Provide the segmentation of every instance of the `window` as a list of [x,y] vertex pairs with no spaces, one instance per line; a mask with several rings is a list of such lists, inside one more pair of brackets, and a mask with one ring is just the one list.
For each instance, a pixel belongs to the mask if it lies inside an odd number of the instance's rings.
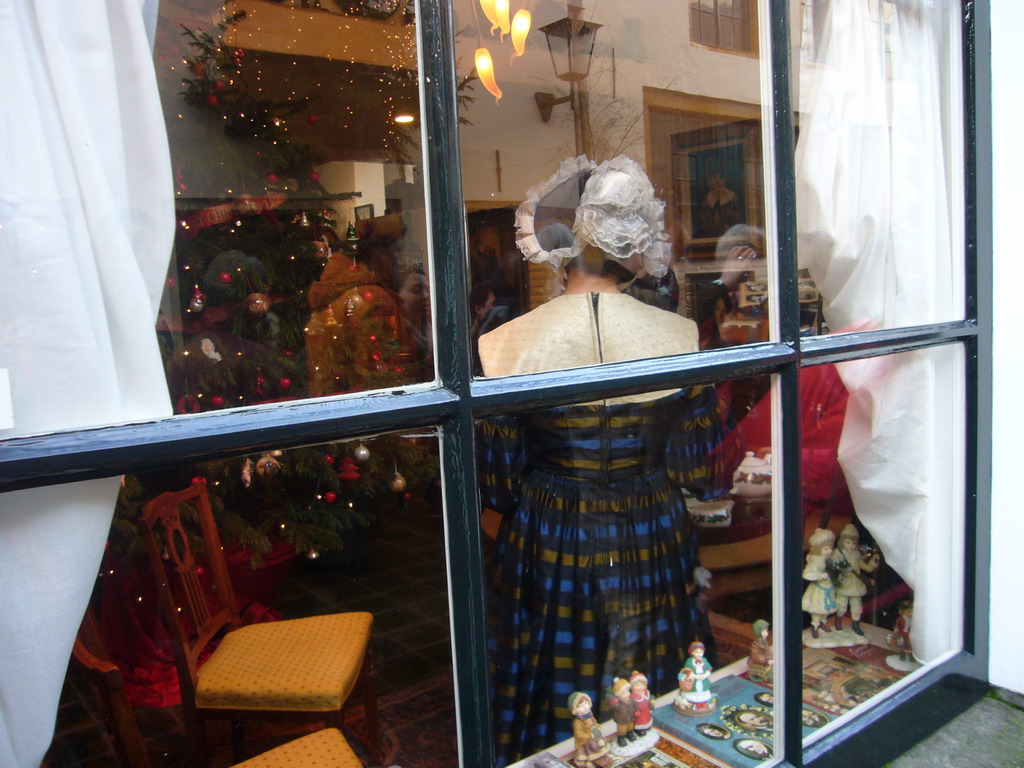
[[692,42],[728,51],[745,52],[757,52],[757,20],[756,3],[749,0],[692,0],[690,7],[690,38]]
[[[673,564],[634,572],[636,582],[660,581],[643,601],[613,578],[593,583],[616,609],[637,619],[589,660],[546,646],[526,651],[552,668],[592,665],[592,708],[611,715],[603,690],[641,671],[653,699],[666,696],[676,725],[654,718],[676,760],[701,751],[735,766],[768,757],[799,766],[834,750],[895,707],[893,692],[914,693],[985,661],[965,605],[987,602],[974,586],[976,509],[979,357],[985,354],[977,286],[976,235],[963,179],[974,170],[961,139],[974,114],[961,115],[959,14],[948,6],[904,27],[900,4],[775,3],[772,10],[746,2],[570,7],[535,7],[529,35],[484,2],[350,3],[343,10],[252,1],[230,5],[198,1],[162,11],[154,57],[171,150],[169,172],[126,136],[126,162],[177,185],[163,217],[118,197],[122,219],[174,230],[174,256],[134,283],[133,312],[161,317],[158,327],[117,316],[115,343],[82,348],[89,300],[57,302],[19,272],[8,281],[34,306],[83,309],[66,340],[48,312],[35,328],[13,299],[2,317],[16,426],[3,432],[4,538],[21,519],[55,528],[59,514],[76,520],[83,549],[75,589],[51,612],[72,615],[85,604],[121,474],[123,500],[143,501],[157,485],[221,480],[225,499],[261,497],[234,529],[239,538],[284,525],[307,570],[324,566],[331,536],[311,529],[341,501],[371,505],[395,538],[429,526],[436,548],[418,565],[389,558],[362,596],[381,628],[415,647],[418,628],[445,629],[420,656],[452,668],[458,730],[446,743],[466,766],[506,764],[541,751],[566,756],[579,676],[509,682],[523,638],[527,563],[508,554],[515,542],[531,541],[540,560],[573,566],[546,576],[557,641],[603,642],[601,631],[573,625],[579,561],[527,527],[556,509],[645,507],[644,531],[671,519]],[[607,170],[648,179],[659,225],[646,276],[623,275],[624,289],[562,292],[563,255],[571,257],[580,192]],[[44,229],[81,243],[89,194],[57,187]],[[373,605],[382,595],[415,590],[417,567],[436,592],[415,614]],[[39,336],[59,347],[37,393],[18,383]],[[48,247],[20,220],[0,222],[25,234],[17,252],[30,267]],[[120,294],[100,275],[77,280],[115,316]],[[601,334],[586,355],[556,344],[575,324]],[[660,541],[599,553],[612,563],[664,553]],[[62,178],[38,170],[63,165],[56,139],[24,183]],[[611,475],[624,484],[656,474],[662,487],[602,495]],[[124,348],[144,350],[152,376],[134,381]],[[688,13],[692,42],[754,55],[727,58],[677,40]],[[851,633],[859,651],[814,647],[821,636]],[[93,356],[104,372],[79,376],[83,397],[63,382]],[[773,46],[790,39],[792,50],[758,50],[757,24],[768,25]],[[767,687],[766,637],[761,619],[772,626],[774,688]],[[907,480],[918,485],[877,498],[875,483]],[[132,254],[132,231],[106,242],[112,253]],[[852,98],[842,121],[827,106],[836,92]],[[916,599],[914,648],[907,648],[908,598]],[[701,651],[719,672],[706,692],[701,672]],[[541,189],[527,218],[516,213],[528,189]],[[704,595],[697,561],[714,574]],[[510,488],[536,505],[500,498]],[[595,750],[621,746],[612,732]],[[343,580],[323,576],[328,593]]]

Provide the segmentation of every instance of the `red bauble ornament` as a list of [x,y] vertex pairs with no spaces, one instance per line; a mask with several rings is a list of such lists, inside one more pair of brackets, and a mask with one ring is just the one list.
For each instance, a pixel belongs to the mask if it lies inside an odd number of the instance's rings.
[[337,498],[337,494],[333,492],[329,491],[323,494],[323,500],[329,504],[333,504]]
[[216,91],[224,91],[227,87],[225,82],[222,80],[216,80],[213,82],[213,86]]
[[375,342],[377,341],[377,336],[375,335],[370,335],[369,338],[370,341]]
[[403,497],[404,500],[407,501],[411,500],[412,496],[411,492],[406,492]]
[[269,173],[266,177],[267,184],[276,185],[278,182],[278,178],[277,174],[273,173]]
[[285,350],[282,350],[282,354],[289,357],[294,357],[296,353],[295,352],[294,350],[287,349],[283,349]]
[[318,117],[314,114],[310,113],[307,117],[307,123],[312,126],[312,125],[316,125],[318,121]]
[[225,402],[225,398],[219,395],[215,395],[211,397],[211,401],[212,405],[216,408],[220,408],[224,406]]
[[228,272],[221,272],[218,277],[219,281],[223,284],[229,284],[233,281],[233,276]]
[[316,171],[312,171],[309,175],[309,180],[314,183],[319,181],[319,175]]
[[363,299],[368,302],[373,301],[376,294],[371,290],[367,290],[362,293]]
[[329,454],[325,454],[324,457],[325,460],[328,465],[333,465],[335,460],[333,456]]
[[292,385],[292,379],[285,377],[280,378],[278,383],[280,388],[283,390],[288,390]]
[[198,413],[200,410],[200,402],[194,395],[185,395],[177,401],[175,411],[180,414],[191,413]]
[[219,104],[219,99],[216,95],[211,93],[207,95],[205,99],[207,104],[213,107],[217,107]]

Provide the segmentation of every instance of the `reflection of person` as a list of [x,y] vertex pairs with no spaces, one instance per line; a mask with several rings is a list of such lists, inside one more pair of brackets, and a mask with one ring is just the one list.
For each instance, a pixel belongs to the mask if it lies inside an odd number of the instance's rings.
[[399,340],[403,347],[412,351],[424,377],[429,377],[432,373],[432,347],[433,343],[430,310],[430,296],[428,280],[424,273],[418,269],[410,269],[400,277],[398,291],[400,314],[398,333]]
[[478,345],[480,336],[494,329],[510,319],[510,306],[496,303],[496,296],[490,281],[482,281],[474,286],[470,295],[470,307],[472,315],[472,322],[470,328],[470,336],[472,343],[474,371],[474,375],[482,375],[483,371],[479,355]]
[[[480,438],[484,504],[503,515],[494,550],[494,709],[500,763],[505,763],[565,738],[565,719],[552,692],[566,689],[599,692],[609,679],[632,669],[644,669],[654,690],[668,685],[680,663],[680,650],[696,636],[712,637],[706,615],[698,604],[697,561],[680,483],[702,497],[725,490],[708,484],[723,479],[702,461],[720,435],[713,390],[699,387],[612,398],[589,404],[555,407],[484,422]],[[656,269],[662,234],[662,208],[641,168],[627,158],[615,158],[594,169],[577,209],[575,255],[567,267],[566,293],[480,337],[479,351],[486,376],[505,375],[696,351],[694,322],[620,294],[616,284],[647,258]],[[613,237],[624,233],[629,237],[617,246]],[[567,178],[577,185],[577,168]]]
[[744,218],[740,200],[736,192],[726,187],[726,182],[719,169],[712,164],[707,164],[706,169],[707,192],[697,209],[694,236],[699,238],[706,237],[719,237],[731,227],[742,222]]
[[722,325],[735,310],[737,289],[742,281],[746,280],[759,265],[764,246],[764,232],[759,228],[743,224],[737,224],[728,229],[719,240],[715,253],[716,261],[723,265],[718,278],[699,287],[696,298],[695,317],[699,327],[701,348],[715,348],[729,345],[730,341],[722,338]]
[[859,532],[853,524],[847,524],[841,532],[838,541],[839,546],[833,552],[831,559],[843,566],[840,570],[842,575],[836,587],[836,628],[842,629],[842,618],[849,607],[853,631],[858,635],[865,635],[859,624],[862,614],[862,599],[868,590],[860,576],[861,572],[872,572],[879,566],[879,555],[877,551],[866,557],[862,556],[859,544]]
[[834,535],[830,530],[818,528],[809,537],[809,551],[802,576],[804,580],[811,582],[805,590],[802,600],[802,610],[811,614],[811,636],[817,639],[819,627],[826,632],[832,631],[826,624],[827,617],[836,611],[835,588],[826,566],[826,562],[833,552]]
[[576,751],[573,762],[579,768],[606,768],[612,765],[613,760],[609,755],[610,747],[603,737],[592,712],[592,700],[585,692],[574,692],[568,699],[569,710],[573,718],[573,735]]
[[748,678],[757,682],[771,682],[773,678],[773,649],[771,645],[771,631],[769,623],[762,618],[753,623],[753,631],[755,638],[751,645],[747,665]]

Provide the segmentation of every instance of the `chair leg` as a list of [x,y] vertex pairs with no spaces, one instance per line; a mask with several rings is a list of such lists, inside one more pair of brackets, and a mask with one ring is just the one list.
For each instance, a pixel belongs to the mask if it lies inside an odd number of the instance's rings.
[[245,734],[245,722],[242,720],[231,720],[232,755],[233,763],[240,763],[247,759],[246,741]]
[[188,763],[192,768],[206,768],[207,762],[207,757],[205,749],[205,724],[203,720],[195,710],[186,705],[182,708],[187,745]]
[[366,650],[360,675],[368,742],[377,765],[383,765],[384,757],[381,736],[375,684],[373,659],[371,649],[368,645]]

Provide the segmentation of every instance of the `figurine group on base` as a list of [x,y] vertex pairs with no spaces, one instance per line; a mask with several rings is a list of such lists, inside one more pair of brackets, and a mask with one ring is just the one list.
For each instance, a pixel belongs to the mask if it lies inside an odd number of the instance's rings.
[[695,641],[688,647],[688,658],[678,676],[679,690],[672,707],[681,714],[688,716],[703,716],[715,711],[717,704],[717,697],[711,692],[710,677],[713,667],[704,659],[705,645],[699,641]]
[[646,675],[634,670],[628,679],[615,677],[606,699],[613,715],[613,720],[616,724],[616,736],[615,743],[612,747],[612,754],[621,757],[630,757],[650,749],[658,740],[657,734],[652,730],[653,718]]
[[[827,529],[817,528],[808,539],[809,549],[802,577],[809,582],[802,599],[802,609],[811,616],[810,628],[804,632],[803,641],[806,646],[817,648],[863,645],[870,643],[860,625],[863,608],[862,598],[868,590],[860,574],[875,571],[881,560],[877,550],[870,549],[862,550],[859,541],[859,532],[853,524],[847,524],[839,535],[839,549],[834,548],[835,535]],[[849,629],[843,628],[843,618],[849,611],[851,622]],[[834,630],[828,626],[828,618],[835,614]]]

